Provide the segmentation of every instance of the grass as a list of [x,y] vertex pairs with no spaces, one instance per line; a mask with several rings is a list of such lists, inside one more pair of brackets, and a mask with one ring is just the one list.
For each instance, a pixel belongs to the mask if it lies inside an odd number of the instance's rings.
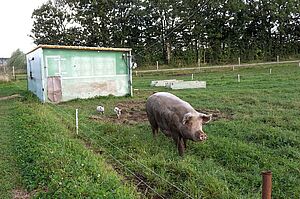
[[[57,117],[47,110],[48,107],[41,104],[31,94],[24,92],[22,99],[6,100],[0,101],[2,113],[6,116],[0,118],[4,125],[4,130],[1,134],[1,153],[0,166],[2,174],[0,178],[1,185],[0,194],[1,198],[13,198],[12,194],[15,188],[21,187],[21,191],[28,196],[40,198],[80,198],[89,197],[94,198],[98,197],[103,198],[135,198],[140,196],[129,182],[124,181],[123,177],[117,174],[112,167],[86,147],[79,139],[74,138]],[[3,86],[7,91],[2,93],[12,93],[13,87],[17,84],[13,84],[9,86]]]
[[[22,180],[29,191],[34,190],[38,192],[38,196],[63,196],[67,197],[78,196],[101,196],[102,193],[111,194],[110,187],[119,186],[121,195],[110,195],[118,198],[131,197],[144,197],[185,198],[189,196],[195,198],[261,198],[261,171],[271,170],[273,174],[273,198],[300,198],[300,117],[299,88],[300,80],[300,68],[295,65],[272,65],[272,75],[269,74],[269,67],[245,68],[232,71],[228,69],[200,71],[190,71],[184,75],[177,72],[146,74],[134,78],[135,95],[131,98],[102,97],[86,100],[75,100],[55,105],[48,104],[42,105],[32,98],[16,102],[16,110],[9,111],[13,118],[14,144],[19,160],[18,164],[21,171]],[[113,115],[112,109],[118,103],[145,101],[153,91],[169,91],[192,104],[195,108],[213,110],[217,109],[228,116],[212,122],[204,127],[209,139],[204,143],[188,142],[188,148],[184,158],[179,157],[174,143],[162,134],[154,141],[148,121],[133,125],[88,119],[95,114],[96,105],[103,104],[106,109],[105,118]],[[207,81],[207,89],[200,89],[171,91],[167,89],[150,87],[150,81],[160,79],[175,79],[189,80],[194,73],[194,79]],[[79,108],[80,124],[79,135],[74,134],[74,111]],[[103,176],[108,166],[107,185],[93,178],[98,173]],[[13,89],[6,85],[0,94],[13,93]],[[237,83],[237,74],[241,74],[241,82]],[[142,183],[141,179],[154,189],[154,191]],[[89,168],[80,168],[81,162]],[[21,86],[20,91],[27,87]],[[23,85],[22,81],[17,83]]]
[[6,113],[14,106],[14,102],[9,103],[0,101],[0,122],[1,126],[0,135],[0,183],[0,198],[5,199],[12,198],[13,196],[12,190],[20,189],[20,175],[16,163],[16,159],[14,153],[13,147],[12,146],[14,141],[11,135],[13,128],[7,119]]

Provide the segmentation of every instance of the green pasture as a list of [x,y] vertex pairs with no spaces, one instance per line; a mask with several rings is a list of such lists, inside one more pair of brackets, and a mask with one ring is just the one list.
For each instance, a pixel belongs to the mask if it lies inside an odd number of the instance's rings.
[[[0,167],[6,169],[4,177],[0,176],[0,182],[7,181],[8,185],[0,190],[0,196],[8,196],[16,188],[25,190],[34,197],[53,197],[72,198],[76,197],[107,198],[238,198],[261,198],[261,171],[271,170],[273,174],[273,198],[300,198],[300,68],[297,64],[247,68],[202,70],[144,74],[133,77],[134,97],[101,97],[85,100],[78,100],[57,104],[42,104],[33,96],[26,92],[26,82],[20,81],[9,83],[0,83],[0,97],[20,93],[22,98],[0,101],[1,120],[6,122],[2,128],[0,141],[11,144],[1,145],[1,149],[10,159],[0,158]],[[184,158],[179,156],[174,142],[160,133],[157,139],[153,139],[150,127],[147,121],[141,122],[129,121],[122,123],[108,119],[115,117],[113,109],[117,104],[143,104],[149,95],[157,91],[166,91],[174,94],[190,103],[196,109],[220,113],[222,117],[218,117],[203,128],[209,139],[203,143],[189,141]],[[190,80],[192,75],[196,80],[207,81],[207,89],[170,90],[166,88],[150,87],[151,80],[173,79]],[[79,134],[75,130],[75,109],[79,109]],[[102,117],[96,111],[97,105],[104,105],[106,112]],[[144,107],[132,108],[132,112],[144,112]],[[237,82],[237,74],[240,74],[241,82]],[[268,72],[272,67],[272,75]]]

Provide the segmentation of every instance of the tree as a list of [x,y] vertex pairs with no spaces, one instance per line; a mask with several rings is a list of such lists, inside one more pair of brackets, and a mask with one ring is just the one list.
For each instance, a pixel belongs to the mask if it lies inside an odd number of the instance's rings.
[[16,49],[18,50],[14,51],[8,61],[8,64],[7,64],[9,68],[12,68],[14,66],[15,69],[24,70],[26,69],[26,60],[25,55],[20,49]]
[[35,44],[67,45],[81,45],[82,37],[83,36],[82,32],[82,28],[75,25],[76,24],[69,13],[64,11],[68,9],[68,6],[65,7],[63,4],[55,3],[49,1],[44,4],[39,8],[34,10],[32,16],[34,23],[33,22],[32,34],[30,35],[33,39]]
[[243,60],[258,60],[262,59],[269,60],[277,56],[294,56],[300,53],[300,5],[297,0],[284,1],[280,0],[223,0],[217,1],[197,0],[75,0],[56,0],[49,1],[33,12],[34,25],[32,31],[32,36],[36,44],[81,45],[85,46],[126,47],[132,48],[138,63],[153,63],[158,60],[167,64],[176,62],[191,64],[199,61],[212,63],[225,62],[234,62],[239,56]]

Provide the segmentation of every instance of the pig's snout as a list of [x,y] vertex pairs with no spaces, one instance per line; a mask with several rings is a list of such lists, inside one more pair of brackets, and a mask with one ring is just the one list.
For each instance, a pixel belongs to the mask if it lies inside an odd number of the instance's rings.
[[202,141],[206,140],[207,139],[207,135],[205,133],[201,132],[199,136],[199,140]]

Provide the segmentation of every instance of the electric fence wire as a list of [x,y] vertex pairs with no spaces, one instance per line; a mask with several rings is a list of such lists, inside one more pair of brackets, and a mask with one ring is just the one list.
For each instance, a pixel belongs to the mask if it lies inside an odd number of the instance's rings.
[[[101,136],[100,135],[100,139],[101,139],[111,146],[115,148],[121,152],[126,155],[132,160],[139,164],[141,166],[149,171],[153,174],[158,177],[164,181],[168,184],[175,188],[180,192],[187,196],[189,198],[194,198],[188,194],[188,193],[184,191],[180,188],[174,184],[164,178],[142,163],[136,159],[134,158],[123,150],[117,146],[113,144],[109,141]],[[73,120],[74,119],[71,114],[68,113],[62,109],[59,109],[60,112],[65,114],[66,115],[71,119]],[[96,133],[96,131],[90,127],[87,127],[86,124],[83,124],[85,128],[92,132]],[[57,111],[57,110],[50,106],[56,113]]]
[[[117,146],[116,146],[106,139],[100,136],[100,138],[108,144],[117,149],[124,154],[129,156],[131,160],[135,161],[137,163],[149,171],[153,174],[158,177],[164,181],[168,184],[175,188],[180,192],[187,196],[189,198],[194,198],[174,184],[162,177],[151,169],[140,162],[134,158],[130,155],[125,152]],[[128,171],[138,179],[155,193],[161,197],[164,198],[157,192],[156,192],[154,188],[153,188],[144,181],[139,177],[135,175],[133,171],[132,171],[125,165],[111,154],[107,154],[111,157]],[[65,114],[63,115],[67,115],[72,121],[74,119],[73,116],[64,110],[62,109],[56,109],[52,106],[48,105],[55,113],[60,112]],[[95,133],[95,130],[88,127],[87,127],[86,124],[82,125],[83,126],[90,131]],[[14,81],[15,86],[20,89],[23,89],[15,82]]]
[[[106,139],[100,136],[100,138],[108,144],[115,148],[124,154],[129,156],[131,160],[135,161],[137,163],[149,171],[153,174],[161,179],[188,197],[193,199],[194,198],[180,188],[174,184],[170,182],[155,172],[151,169],[128,154],[123,150],[116,146]],[[52,110],[53,111],[57,113],[58,112],[64,113],[64,115],[66,115],[72,120],[74,119],[72,115],[62,109],[60,109],[58,110],[53,107],[49,105],[48,105]],[[158,192],[154,191],[155,189],[153,188],[140,178],[134,174],[134,176],[141,180],[143,184],[144,184],[149,188],[155,193],[159,195],[159,196],[163,198]],[[95,133],[95,130],[92,129],[84,124],[84,125],[81,124],[81,126],[83,126],[90,131]],[[134,172],[132,171],[127,167],[123,164],[120,165],[124,165],[124,168],[133,174]],[[110,153],[109,156],[113,157],[114,160],[118,160],[117,162],[120,163],[122,162],[120,161],[112,155]],[[15,83],[15,82],[14,83],[19,89],[23,89],[20,87]]]

